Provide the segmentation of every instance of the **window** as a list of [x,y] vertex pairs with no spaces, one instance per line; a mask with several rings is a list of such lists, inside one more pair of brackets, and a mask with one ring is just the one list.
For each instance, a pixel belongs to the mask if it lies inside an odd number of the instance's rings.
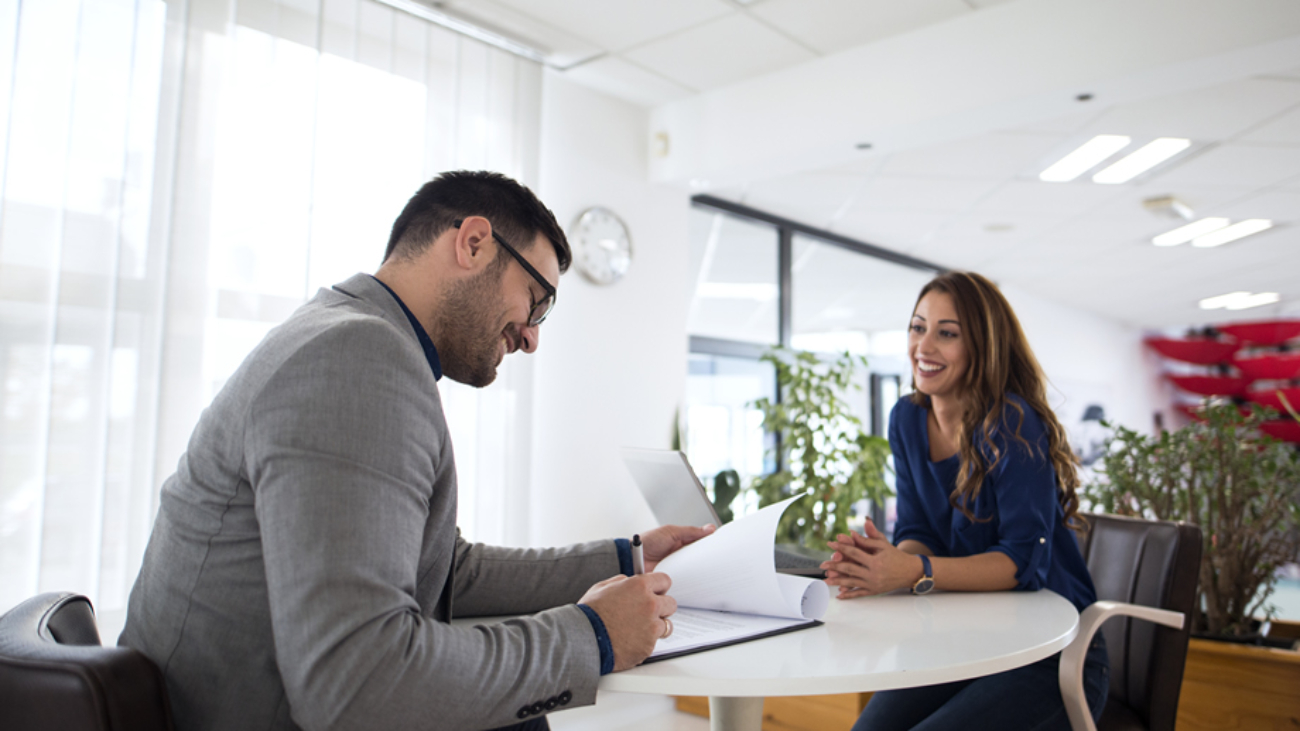
[[[122,612],[153,522],[160,483],[173,472],[201,410],[263,335],[321,287],[379,266],[392,221],[421,183],[442,169],[494,169],[531,184],[537,168],[541,66],[371,0],[43,0],[0,4],[0,136],[0,336],[0,612],[42,590],[70,590],[91,596],[110,644],[114,614]],[[498,505],[518,503],[503,491],[528,460],[506,452],[501,433],[527,422],[526,381],[505,369],[489,404],[462,390],[446,399],[462,476],[462,525],[479,541],[505,538]]]
[[[758,359],[773,345],[830,354],[847,351],[868,357],[869,366],[851,400],[855,413],[872,433],[886,435],[889,409],[910,386],[906,325],[918,291],[941,267],[710,196],[696,196],[691,213],[691,273],[695,283],[687,326],[691,337],[686,412],[682,420],[683,449],[708,489],[717,470],[736,469],[744,485],[777,467],[770,449],[777,437],[762,433],[760,413],[747,405],[759,397],[775,395],[775,370]],[[878,525],[892,529],[892,505],[873,507]],[[757,506],[752,500],[736,506],[740,514]]]

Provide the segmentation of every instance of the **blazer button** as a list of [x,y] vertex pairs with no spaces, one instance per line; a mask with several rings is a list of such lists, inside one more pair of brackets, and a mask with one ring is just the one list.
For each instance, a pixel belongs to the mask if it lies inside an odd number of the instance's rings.
[[552,710],[559,705],[558,698],[554,697],[550,697],[545,703],[545,710],[549,711]]
[[530,710],[532,714],[541,714],[545,709],[545,705],[541,702],[536,702],[531,706]]
[[518,710],[516,716],[520,719],[524,719],[531,715],[530,707],[526,706]]
[[572,697],[572,693],[567,690],[561,693],[558,698],[560,705],[567,705],[567,703],[571,701]]

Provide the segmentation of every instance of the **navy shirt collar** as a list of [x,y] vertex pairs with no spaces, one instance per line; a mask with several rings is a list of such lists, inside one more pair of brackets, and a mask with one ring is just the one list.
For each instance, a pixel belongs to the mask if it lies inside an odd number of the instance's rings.
[[423,349],[436,381],[442,378],[442,371],[438,354],[432,341],[425,329],[397,294],[386,284],[377,278],[370,275],[389,292],[399,305],[411,324]]

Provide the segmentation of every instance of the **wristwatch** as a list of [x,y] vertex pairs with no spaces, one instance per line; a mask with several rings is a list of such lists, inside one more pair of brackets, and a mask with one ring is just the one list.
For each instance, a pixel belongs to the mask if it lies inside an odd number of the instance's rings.
[[914,585],[911,590],[912,594],[920,595],[927,594],[934,588],[934,584],[931,563],[928,557],[924,555],[919,555],[923,566],[923,575]]

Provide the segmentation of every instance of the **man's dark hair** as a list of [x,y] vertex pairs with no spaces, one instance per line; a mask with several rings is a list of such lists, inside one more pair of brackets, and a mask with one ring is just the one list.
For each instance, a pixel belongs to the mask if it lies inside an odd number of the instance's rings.
[[384,259],[415,256],[424,250],[457,220],[479,215],[489,220],[495,232],[518,250],[523,251],[531,248],[537,235],[543,234],[555,249],[561,273],[567,271],[573,257],[565,234],[553,214],[527,187],[499,173],[486,171],[453,171],[442,173],[427,183],[410,199],[393,225]]

